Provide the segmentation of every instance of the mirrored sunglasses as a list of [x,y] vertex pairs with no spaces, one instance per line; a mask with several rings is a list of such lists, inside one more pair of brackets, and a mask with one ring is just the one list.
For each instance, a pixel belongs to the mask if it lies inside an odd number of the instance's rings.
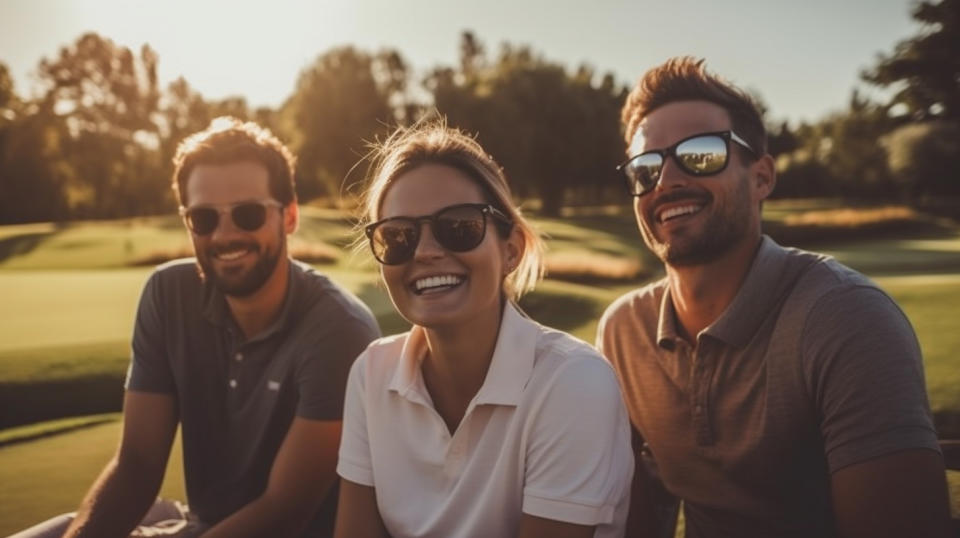
[[697,134],[684,139],[665,149],[648,151],[632,157],[617,167],[625,176],[630,194],[634,196],[641,196],[654,189],[658,182],[667,157],[672,157],[681,170],[692,176],[703,177],[719,174],[725,169],[729,161],[730,140],[746,148],[751,154],[756,155],[752,147],[733,131],[723,131]]

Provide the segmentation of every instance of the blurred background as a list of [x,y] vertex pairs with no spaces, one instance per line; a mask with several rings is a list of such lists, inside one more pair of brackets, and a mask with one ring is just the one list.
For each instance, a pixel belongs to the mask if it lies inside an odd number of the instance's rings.
[[[388,0],[254,3],[6,0],[0,4],[0,536],[73,507],[114,449],[133,315],[140,289],[154,264],[192,254],[170,189],[171,159],[178,142],[222,114],[255,121],[272,130],[300,156],[296,184],[305,219],[291,242],[292,253],[349,287],[372,307],[386,334],[404,330],[365,251],[353,249],[355,197],[363,187],[370,144],[396,127],[436,112],[472,134],[503,165],[521,204],[548,238],[548,278],[523,304],[535,318],[592,342],[598,316],[615,297],[663,273],[641,242],[616,166],[625,156],[618,114],[630,85],[646,70],[677,54],[705,57],[709,68],[750,91],[762,105],[779,174],[774,199],[764,207],[765,230],[782,244],[824,251],[872,277],[899,302],[916,328],[924,352],[928,387],[940,437],[960,438],[960,190],[960,0],[760,1],[591,2],[523,0],[466,3]],[[162,494],[183,499],[179,451],[175,450]]]

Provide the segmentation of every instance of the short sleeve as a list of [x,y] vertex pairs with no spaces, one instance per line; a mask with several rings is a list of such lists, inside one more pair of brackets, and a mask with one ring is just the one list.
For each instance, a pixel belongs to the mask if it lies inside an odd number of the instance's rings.
[[297,372],[297,383],[299,398],[296,413],[299,417],[317,420],[341,420],[344,412],[344,398],[348,375],[355,360],[371,342],[380,335],[376,322],[368,312],[364,311],[359,313],[342,313],[337,321],[331,321],[325,318],[322,323],[323,331],[315,334],[315,341],[308,349],[313,355],[302,362]]
[[548,519],[584,525],[602,525],[614,523],[616,508],[627,502],[633,470],[633,459],[628,421],[614,373],[608,364],[598,357],[570,361],[557,371],[546,393],[533,413],[529,426],[522,511],[527,514]]
[[350,371],[347,386],[344,407],[344,420],[337,468],[337,472],[342,478],[358,484],[372,487],[374,483],[364,398],[365,393],[364,366],[366,362],[366,351],[354,363]]
[[913,330],[905,316],[893,301],[879,289],[867,286],[856,286],[824,297],[814,307],[807,319],[801,339],[808,383],[820,414],[820,425],[830,473],[841,468],[900,450],[916,448],[939,450],[926,393],[921,352]]
[[136,316],[132,344],[132,356],[125,385],[128,390],[149,392],[174,393],[176,389],[167,353],[165,327],[162,311],[162,302],[163,292],[160,272],[154,272],[148,280],[141,294]]

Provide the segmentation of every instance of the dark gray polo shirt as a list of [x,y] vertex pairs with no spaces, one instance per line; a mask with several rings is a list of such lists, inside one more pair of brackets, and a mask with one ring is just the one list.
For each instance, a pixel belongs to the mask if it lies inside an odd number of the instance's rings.
[[[173,394],[177,398],[182,434],[185,481],[190,508],[205,524],[214,524],[257,498],[264,490],[277,452],[294,417],[321,420],[341,420],[346,381],[352,362],[380,332],[370,310],[350,293],[303,263],[291,262],[288,291],[277,322],[248,340],[233,320],[223,294],[201,282],[193,259],[186,259],[163,264],[151,276],[142,293],[134,329],[132,359],[126,383],[127,390]],[[337,493],[333,490],[310,526],[309,536],[331,534]]]
[[829,475],[838,469],[903,449],[924,448],[939,450],[927,400],[920,349],[908,320],[894,302],[868,279],[828,257],[781,247],[765,236],[746,278],[731,304],[715,322],[699,333],[693,347],[678,335],[675,311],[665,279],[625,295],[608,308],[598,328],[598,345],[617,370],[633,426],[649,444],[667,489],[684,500],[687,537],[834,537]]

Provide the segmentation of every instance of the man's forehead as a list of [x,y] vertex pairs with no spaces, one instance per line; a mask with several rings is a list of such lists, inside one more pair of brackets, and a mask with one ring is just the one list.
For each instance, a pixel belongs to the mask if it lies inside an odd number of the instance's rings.
[[664,105],[650,112],[639,124],[634,134],[628,149],[629,155],[636,155],[654,149],[663,149],[685,138],[701,133],[722,131],[731,129],[731,121],[728,112],[718,105],[704,101],[681,101]]
[[259,199],[269,197],[269,173],[264,165],[251,161],[241,161],[227,164],[198,164],[191,172],[187,180],[187,187],[188,197],[193,204],[200,203],[223,204],[232,203],[240,200]]

